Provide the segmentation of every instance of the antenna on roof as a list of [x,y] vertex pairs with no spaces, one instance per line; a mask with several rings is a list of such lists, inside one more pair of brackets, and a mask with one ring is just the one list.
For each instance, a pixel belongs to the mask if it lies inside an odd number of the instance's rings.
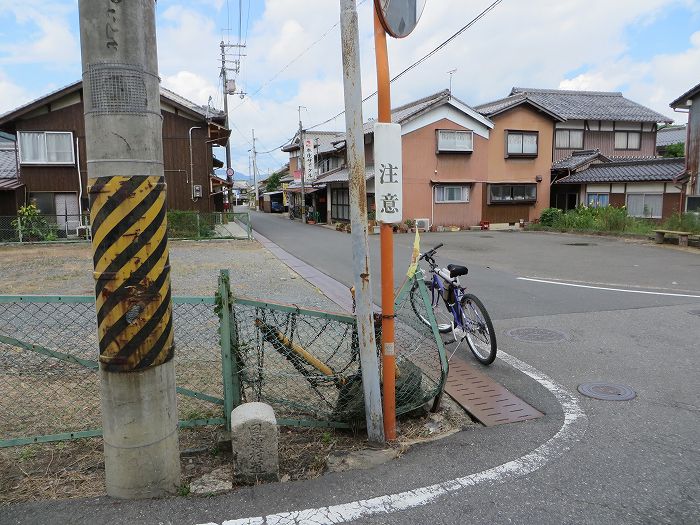
[[447,72],[450,76],[449,81],[449,92],[451,96],[452,77],[453,75],[457,70],[457,68],[450,70]]

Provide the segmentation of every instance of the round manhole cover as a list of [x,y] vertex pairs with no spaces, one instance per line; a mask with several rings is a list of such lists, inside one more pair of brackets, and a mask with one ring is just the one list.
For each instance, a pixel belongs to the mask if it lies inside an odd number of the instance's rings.
[[582,394],[589,397],[601,400],[623,401],[630,400],[636,397],[636,393],[630,388],[624,385],[615,384],[600,382],[595,382],[593,383],[586,383],[578,385],[578,391]]
[[568,339],[564,333],[558,331],[541,328],[531,327],[510,329],[507,334],[511,337],[519,341],[534,343],[549,343],[562,341]]

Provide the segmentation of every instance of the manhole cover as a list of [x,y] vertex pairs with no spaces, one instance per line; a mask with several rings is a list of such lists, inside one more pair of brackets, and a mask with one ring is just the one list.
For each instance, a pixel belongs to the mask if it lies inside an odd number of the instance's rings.
[[572,243],[565,243],[565,245],[570,246],[593,246],[597,245],[595,243],[581,242],[576,242]]
[[688,312],[688,313],[692,315],[699,316],[700,318],[700,310],[692,310]]
[[586,383],[578,385],[578,391],[582,394],[589,397],[601,400],[623,401],[630,400],[636,397],[636,393],[630,388],[624,385],[606,383],[602,382],[595,382],[593,383]]
[[510,337],[523,342],[538,343],[549,343],[562,341],[568,339],[564,333],[553,330],[533,327],[525,327],[523,328],[517,328],[509,330],[507,333]]

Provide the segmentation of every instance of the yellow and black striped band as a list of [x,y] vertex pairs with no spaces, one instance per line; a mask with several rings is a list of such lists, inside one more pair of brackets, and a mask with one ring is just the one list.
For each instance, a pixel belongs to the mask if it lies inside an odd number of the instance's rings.
[[159,365],[173,358],[174,354],[169,257],[167,245],[166,187],[161,176],[110,176],[90,179],[91,218],[94,272],[100,358],[103,369],[114,372],[128,372]]

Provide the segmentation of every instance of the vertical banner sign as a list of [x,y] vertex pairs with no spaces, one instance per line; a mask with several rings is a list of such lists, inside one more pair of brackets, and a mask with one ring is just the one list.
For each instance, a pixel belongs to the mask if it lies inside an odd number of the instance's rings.
[[304,175],[305,181],[310,182],[315,181],[315,176],[314,147],[312,139],[306,138],[304,141],[304,169],[305,171]]
[[375,203],[377,221],[385,223],[399,223],[402,219],[402,165],[401,128],[399,124],[376,122],[374,126]]

